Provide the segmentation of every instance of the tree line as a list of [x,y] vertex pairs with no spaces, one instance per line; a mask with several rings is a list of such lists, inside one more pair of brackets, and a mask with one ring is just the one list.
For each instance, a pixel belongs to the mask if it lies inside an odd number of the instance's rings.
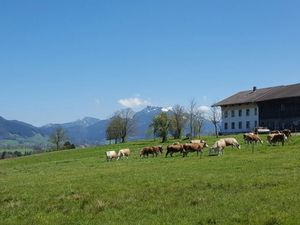
[[[209,120],[214,126],[215,130],[215,135],[218,136],[218,125],[221,119],[221,114],[219,108],[215,107],[210,108],[209,112],[205,112],[198,107],[195,100],[191,100],[188,108],[186,109],[182,106],[178,104],[174,106],[170,112],[162,112],[153,118],[152,122],[149,125],[149,131],[154,137],[158,137],[162,139],[162,142],[166,142],[170,135],[175,139],[179,139],[183,137],[186,125],[188,125],[189,129],[189,132],[185,134],[185,138],[190,138],[200,136],[203,129],[203,124],[205,120]],[[133,110],[129,108],[115,112],[114,114],[109,120],[106,130],[106,139],[111,143],[120,143],[125,143],[128,137],[135,134],[137,126],[137,122],[135,116],[135,114]]]

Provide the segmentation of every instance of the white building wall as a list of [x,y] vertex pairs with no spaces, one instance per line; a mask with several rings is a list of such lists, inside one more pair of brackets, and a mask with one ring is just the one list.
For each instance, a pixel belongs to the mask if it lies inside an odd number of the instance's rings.
[[[255,127],[259,125],[259,113],[258,106],[255,104],[241,104],[243,105],[238,105],[222,107],[222,116],[221,131],[223,134],[230,133],[241,133],[246,132],[253,131]],[[242,112],[241,117],[239,114],[239,110],[243,111]],[[247,110],[249,110],[249,115],[246,114]],[[249,127],[247,129],[247,122],[249,123]],[[234,111],[234,115],[232,115],[232,111]],[[234,123],[234,127],[232,127],[232,123]],[[239,127],[239,123],[241,123],[241,127]],[[226,123],[227,125],[227,130],[226,127]],[[227,115],[226,117],[226,113],[227,111]]]

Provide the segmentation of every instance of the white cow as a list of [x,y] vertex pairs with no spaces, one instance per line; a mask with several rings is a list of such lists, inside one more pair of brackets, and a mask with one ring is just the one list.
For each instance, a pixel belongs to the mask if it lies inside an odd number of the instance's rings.
[[119,150],[118,155],[117,161],[118,160],[121,158],[126,157],[128,160],[128,158],[130,154],[130,150],[128,147],[127,149],[123,149]]
[[224,153],[224,149],[226,146],[230,146],[230,145],[238,148],[239,149],[240,149],[240,145],[235,138],[224,138],[215,142],[215,144],[211,147],[210,154],[211,155],[217,155],[215,154],[222,155]]
[[224,138],[224,140],[226,144],[226,146],[232,145],[230,146],[237,147],[239,149],[240,149],[240,145],[236,139],[234,138]]
[[205,143],[205,141],[203,140],[191,140],[190,143],[195,144]]
[[107,161],[112,161],[112,159],[114,159],[115,157],[115,160],[118,156],[117,152],[115,151],[106,151],[106,157]]
[[224,152],[224,148],[226,147],[226,143],[224,139],[219,139],[221,140],[216,141],[212,147],[211,148],[209,152],[210,155],[222,155]]

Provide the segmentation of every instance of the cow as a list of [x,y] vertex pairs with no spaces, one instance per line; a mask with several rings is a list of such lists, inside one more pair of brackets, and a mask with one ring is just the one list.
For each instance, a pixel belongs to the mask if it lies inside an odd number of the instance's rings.
[[140,152],[140,157],[142,157],[143,155],[143,157],[147,156],[147,158],[149,154],[152,154],[154,157],[153,148],[151,147],[144,147]]
[[267,141],[270,142],[268,143],[273,145],[276,144],[277,142],[281,142],[282,146],[284,146],[284,142],[287,140],[287,136],[283,133],[276,134],[276,133],[274,134],[269,134],[267,137]]
[[209,154],[212,155],[219,154],[217,155],[222,155],[224,152],[225,147],[227,146],[238,147],[236,148],[240,149],[240,145],[235,138],[224,138],[215,142],[213,146],[211,148]]
[[205,143],[205,141],[203,140],[191,140],[190,143],[195,144]]
[[285,134],[287,138],[291,137],[291,130],[287,129],[285,129],[280,132]]
[[144,156],[143,157],[147,156],[148,158],[149,154],[152,154],[154,158],[154,154],[157,158],[157,156],[160,152],[162,155],[163,150],[162,146],[153,146],[151,147],[144,147],[141,151],[140,153],[140,157]]
[[282,133],[278,130],[273,130],[269,133],[274,134],[279,134]]
[[183,145],[184,150],[183,155],[183,157],[188,155],[187,154],[190,152],[195,152],[195,151],[197,152],[197,156],[198,156],[200,151],[201,155],[200,155],[202,158],[203,150],[206,147],[210,147],[207,145],[208,144],[204,142],[200,143],[188,143]]
[[261,142],[259,143],[263,144],[263,141],[261,139],[258,135],[258,134],[251,133],[247,133],[243,135],[244,139],[244,143],[250,144],[251,143],[256,143]]
[[250,132],[248,133],[244,133],[243,135],[244,143],[248,143],[249,145],[249,141],[247,140],[249,135],[250,136],[251,136],[255,134],[256,133]]
[[226,148],[226,143],[224,139],[219,139],[221,140],[216,141],[212,147],[211,148],[209,152],[209,155],[223,155],[224,151],[225,146]]
[[126,157],[128,160],[128,158],[130,154],[130,149],[128,148],[124,149],[119,150],[118,155],[117,161],[118,160],[121,158]]
[[158,145],[160,146],[153,146],[153,149],[157,157],[157,154],[160,154],[158,153],[162,154],[163,153],[163,149],[162,145]]
[[182,144],[178,144],[174,145],[168,145],[167,147],[167,151],[165,157],[167,157],[170,152],[171,157],[174,155],[172,154],[176,152],[177,154],[178,152],[183,153],[184,149]]
[[116,151],[106,151],[106,160],[109,161],[113,161],[111,160],[115,158],[116,160],[118,156],[118,155]]
[[224,138],[224,140],[226,144],[226,146],[232,146],[237,148],[240,149],[240,145],[235,138]]

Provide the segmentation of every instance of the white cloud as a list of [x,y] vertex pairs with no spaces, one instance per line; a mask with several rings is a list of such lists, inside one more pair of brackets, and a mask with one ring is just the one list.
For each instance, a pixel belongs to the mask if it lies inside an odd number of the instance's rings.
[[210,107],[208,106],[202,105],[204,106],[199,106],[198,109],[199,110],[204,113],[206,113],[210,112]]
[[123,106],[131,108],[137,107],[145,105],[150,105],[150,102],[146,100],[143,100],[137,97],[133,97],[135,98],[129,98],[117,100],[119,101],[117,102]]

